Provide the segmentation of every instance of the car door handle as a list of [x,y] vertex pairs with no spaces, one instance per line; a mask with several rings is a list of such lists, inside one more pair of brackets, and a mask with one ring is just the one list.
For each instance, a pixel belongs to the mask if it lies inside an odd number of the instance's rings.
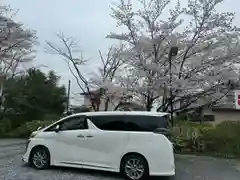
[[81,135],[76,136],[79,138],[84,138],[86,136],[84,136],[80,134]]
[[85,136],[88,138],[93,138],[95,136],[89,135]]

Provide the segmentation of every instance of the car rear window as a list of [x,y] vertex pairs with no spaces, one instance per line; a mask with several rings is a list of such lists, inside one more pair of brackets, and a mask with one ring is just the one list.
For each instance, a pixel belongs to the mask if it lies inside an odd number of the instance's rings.
[[165,116],[127,116],[126,121],[127,130],[134,131],[151,131],[151,132],[157,129],[162,128],[168,128],[169,120],[169,116],[167,115]]

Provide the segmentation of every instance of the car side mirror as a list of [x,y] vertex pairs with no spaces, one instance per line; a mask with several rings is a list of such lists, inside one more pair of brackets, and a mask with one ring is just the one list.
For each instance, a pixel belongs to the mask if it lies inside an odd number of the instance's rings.
[[60,130],[60,125],[56,125],[56,126],[54,130],[57,134]]

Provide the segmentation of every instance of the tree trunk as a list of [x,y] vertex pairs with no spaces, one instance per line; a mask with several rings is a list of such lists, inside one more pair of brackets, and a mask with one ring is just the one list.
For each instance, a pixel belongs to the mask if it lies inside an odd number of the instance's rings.
[[148,96],[147,99],[146,105],[146,109],[147,111],[151,111],[153,102],[153,99],[152,98]]
[[108,96],[107,99],[105,101],[104,107],[104,111],[107,111],[108,109],[108,107],[110,99]]

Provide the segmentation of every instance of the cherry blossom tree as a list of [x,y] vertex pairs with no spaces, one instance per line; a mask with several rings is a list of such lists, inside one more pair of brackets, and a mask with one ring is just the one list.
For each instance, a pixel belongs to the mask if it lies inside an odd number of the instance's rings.
[[108,109],[109,104],[112,104],[113,106],[117,106],[121,101],[124,96],[124,89],[120,86],[117,83],[116,78],[121,72],[123,68],[124,61],[121,54],[124,48],[121,44],[119,48],[119,46],[111,46],[108,51],[106,55],[105,55],[100,51],[99,50],[99,54],[101,62],[98,68],[98,70],[91,79],[93,85],[94,84],[101,92],[100,101],[102,100],[104,104],[104,110],[107,111]]
[[34,46],[36,43],[36,35],[34,31],[27,29],[24,28],[23,25],[12,20],[12,16],[14,15],[14,11],[9,8],[11,7],[0,5],[0,70],[1,76],[5,75],[9,73],[12,74],[17,73],[15,72],[20,70],[18,69],[21,65],[22,64],[30,61],[34,58],[33,54],[32,54],[34,50],[33,51]]
[[[108,38],[118,39],[126,43],[129,49],[125,51],[125,57],[129,61],[126,63],[130,66],[127,77],[122,78],[122,82],[130,84],[130,91],[136,92],[142,96],[147,110],[150,110],[154,101],[163,95],[167,99],[157,110],[167,111],[171,103],[177,104],[181,102],[180,106],[174,108],[175,112],[189,107],[195,103],[195,106],[201,106],[205,104],[212,104],[221,100],[230,91],[229,84],[238,80],[239,73],[235,66],[240,62],[239,57],[240,53],[239,38],[239,29],[232,24],[234,17],[234,13],[224,12],[217,12],[216,8],[224,0],[189,0],[187,8],[182,8],[178,0],[174,8],[170,10],[168,18],[163,18],[163,12],[168,6],[171,0],[138,0],[139,9],[135,8],[129,1],[120,0],[120,3],[112,8],[112,15],[116,20],[119,26],[125,27],[126,31],[121,33],[109,33]],[[172,46],[177,46],[179,50],[177,56],[173,58],[169,58],[169,52]],[[208,99],[204,102],[198,103],[201,98]],[[173,94],[169,101],[170,88]]]
[[3,84],[7,77],[16,75],[18,73],[22,72],[22,68],[21,68],[24,63],[28,63],[30,61],[34,59],[33,53],[33,49],[36,42],[36,36],[34,31],[24,28],[23,25],[12,20],[12,18],[14,15],[14,11],[7,6],[0,5],[0,89],[1,103],[3,100]]
[[111,46],[108,51],[106,58],[100,50],[99,53],[99,61],[95,62],[100,64],[97,70],[93,68],[90,75],[83,73],[82,67],[83,68],[87,67],[88,60],[86,60],[83,56],[79,46],[79,41],[72,37],[67,37],[62,34],[57,35],[60,44],[55,44],[51,42],[47,41],[47,46],[48,52],[59,55],[65,60],[68,66],[70,71],[74,77],[76,81],[78,86],[84,95],[88,96],[91,104],[91,108],[95,111],[99,111],[99,109],[103,99],[104,107],[104,111],[108,110],[108,106],[112,98],[116,96],[118,90],[114,86],[115,75],[123,63],[120,57],[121,52],[123,48],[122,46],[118,47]]

